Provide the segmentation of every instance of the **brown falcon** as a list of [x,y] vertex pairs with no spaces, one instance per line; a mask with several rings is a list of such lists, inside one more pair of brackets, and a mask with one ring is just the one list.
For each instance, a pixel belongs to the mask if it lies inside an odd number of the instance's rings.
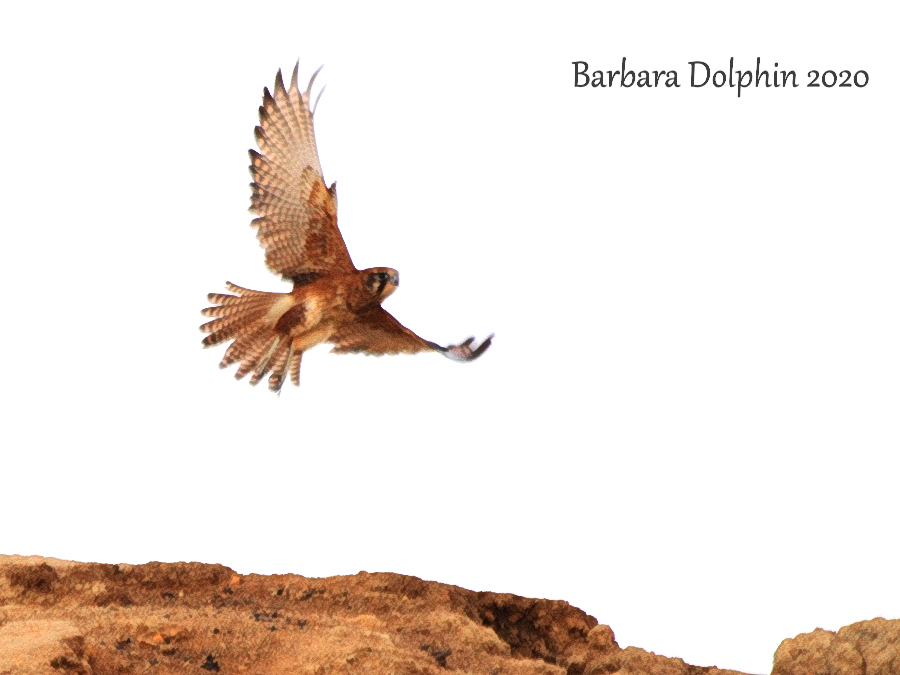
[[232,340],[219,365],[223,368],[239,362],[236,379],[250,374],[253,386],[269,373],[269,390],[279,392],[289,372],[293,384],[298,385],[302,353],[320,343],[331,343],[335,353],[391,354],[436,351],[456,361],[474,361],[491,345],[492,335],[473,349],[473,338],[446,348],[419,337],[380,306],[399,285],[398,271],[385,267],[356,270],[337,226],[336,184],[325,186],[315,141],[310,94],[317,70],[303,93],[298,89],[296,65],[287,90],[279,69],[272,94],[266,87],[255,133],[260,152],[250,150],[250,170],[253,177],[250,212],[258,216],[253,221],[269,270],[294,283],[291,293],[274,293],[251,290],[226,282],[230,294],[210,293],[208,299],[214,305],[201,312],[214,320],[202,325],[205,348]]

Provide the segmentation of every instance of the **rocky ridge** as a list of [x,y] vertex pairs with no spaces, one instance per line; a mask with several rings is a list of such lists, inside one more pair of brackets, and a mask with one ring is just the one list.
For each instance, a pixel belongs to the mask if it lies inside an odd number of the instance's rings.
[[[741,675],[737,671],[695,666],[633,647],[620,649],[610,627],[565,602],[525,598],[509,594],[479,592],[387,572],[315,579],[294,575],[240,575],[225,566],[195,563],[91,564],[36,557],[0,556],[0,674],[105,675],[135,673],[268,673],[384,673],[438,675],[451,671],[489,675],[585,675],[650,673],[656,675]],[[777,651],[773,675],[843,674],[864,675],[900,674],[900,621],[875,620],[846,627],[835,633],[820,630],[784,641]]]

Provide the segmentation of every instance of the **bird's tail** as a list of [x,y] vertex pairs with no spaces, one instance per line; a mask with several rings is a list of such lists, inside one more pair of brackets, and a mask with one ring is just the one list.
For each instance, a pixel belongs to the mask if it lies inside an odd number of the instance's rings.
[[290,294],[255,291],[226,282],[226,288],[234,294],[209,293],[208,300],[216,305],[202,310],[204,316],[216,318],[201,326],[200,330],[208,334],[202,341],[203,347],[211,347],[233,339],[233,343],[228,347],[219,365],[223,369],[235,363],[240,363],[235,375],[238,380],[251,373],[250,383],[255,386],[270,370],[269,390],[279,392],[289,371],[294,384],[299,384],[299,372],[302,350],[296,349],[290,336],[275,330],[278,318],[290,304]]

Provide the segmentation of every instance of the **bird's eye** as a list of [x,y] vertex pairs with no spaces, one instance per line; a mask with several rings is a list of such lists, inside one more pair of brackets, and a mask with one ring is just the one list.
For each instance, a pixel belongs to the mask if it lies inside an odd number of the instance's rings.
[[379,272],[378,275],[380,281],[384,282],[388,281],[389,277],[388,273],[383,272]]

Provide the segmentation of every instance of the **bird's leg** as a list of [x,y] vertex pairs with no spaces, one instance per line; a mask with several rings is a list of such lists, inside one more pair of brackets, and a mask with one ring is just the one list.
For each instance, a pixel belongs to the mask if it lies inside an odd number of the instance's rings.
[[471,337],[458,345],[452,345],[441,350],[446,357],[456,361],[470,361],[474,360],[484,353],[491,344],[494,334],[492,334],[482,342],[477,348],[473,349],[470,345],[474,342],[475,338]]

